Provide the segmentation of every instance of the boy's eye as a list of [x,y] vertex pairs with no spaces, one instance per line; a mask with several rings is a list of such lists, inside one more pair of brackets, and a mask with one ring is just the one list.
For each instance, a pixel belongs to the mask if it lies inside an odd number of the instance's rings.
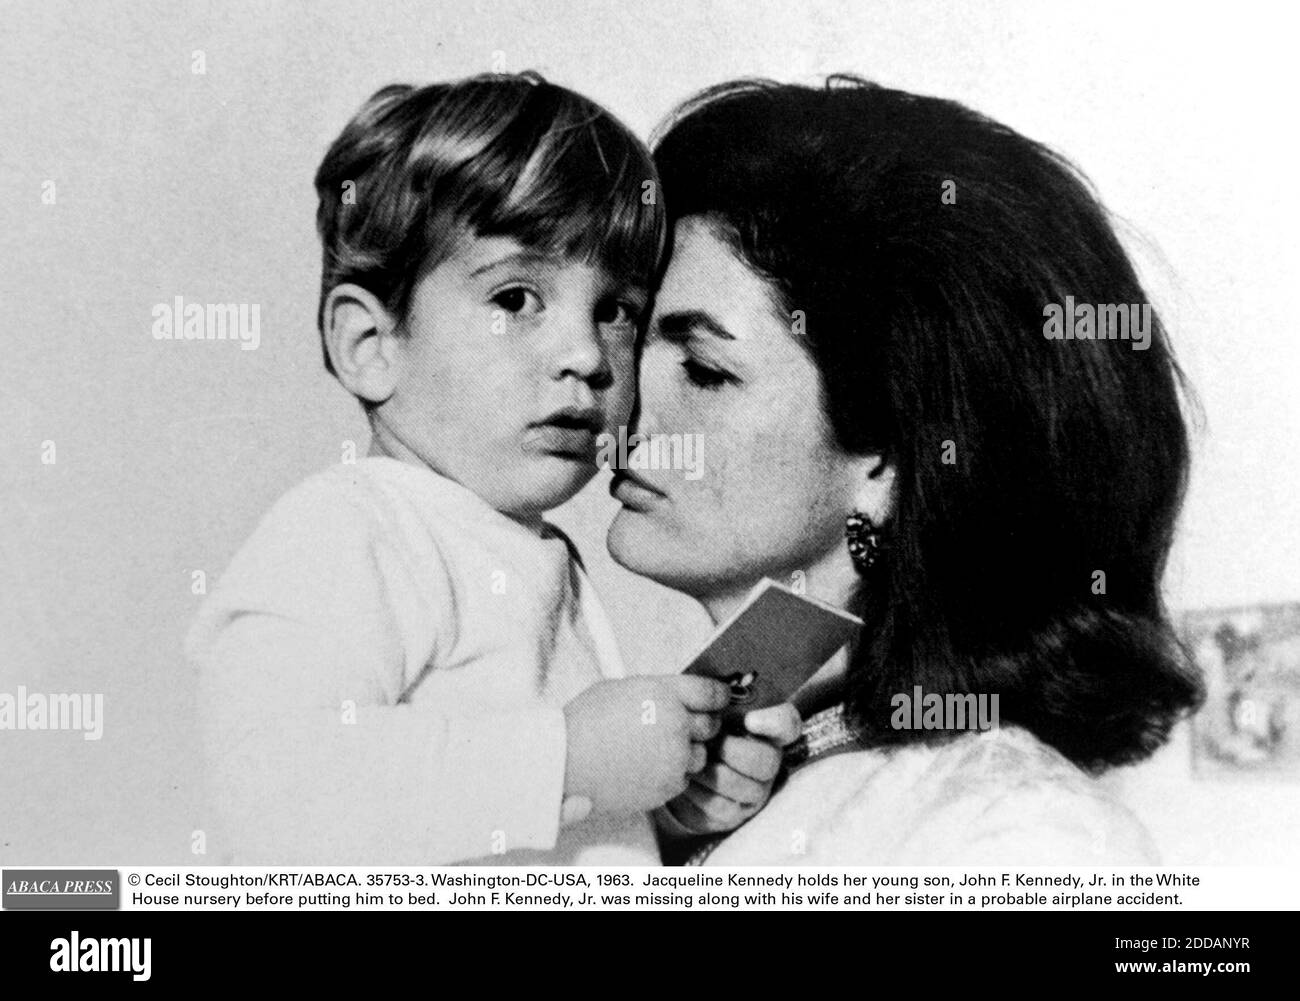
[[530,313],[540,312],[542,305],[540,297],[532,290],[522,286],[511,286],[496,293],[491,297],[491,301],[502,309],[511,314]]
[[609,300],[598,305],[595,318],[599,324],[621,325],[634,327],[640,325],[643,309],[639,304],[626,300]]
[[681,364],[688,380],[694,385],[703,389],[716,390],[728,383],[735,381],[734,377],[724,371],[703,365],[692,359],[687,358]]

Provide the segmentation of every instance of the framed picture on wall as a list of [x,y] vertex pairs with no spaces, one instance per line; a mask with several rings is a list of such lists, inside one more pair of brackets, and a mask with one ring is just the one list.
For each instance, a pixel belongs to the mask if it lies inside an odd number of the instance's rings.
[[1193,720],[1194,774],[1204,778],[1281,777],[1300,780],[1300,602],[1193,611],[1183,617],[1183,637],[1204,674],[1207,691],[1206,704]]

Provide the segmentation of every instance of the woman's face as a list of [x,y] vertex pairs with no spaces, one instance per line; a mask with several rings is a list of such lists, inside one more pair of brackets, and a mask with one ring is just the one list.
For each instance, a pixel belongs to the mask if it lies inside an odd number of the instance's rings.
[[827,579],[826,561],[836,562],[838,577],[853,576],[843,542],[844,519],[854,508],[865,460],[842,453],[834,444],[823,411],[819,373],[777,305],[775,291],[732,251],[708,221],[693,216],[678,223],[673,256],[656,301],[641,359],[639,435],[702,435],[703,463],[696,479],[672,469],[638,468],[634,452],[628,469],[618,472],[611,490],[623,505],[608,531],[609,552],[625,567],[706,601],[741,594],[765,575],[787,582],[799,570],[823,581]]

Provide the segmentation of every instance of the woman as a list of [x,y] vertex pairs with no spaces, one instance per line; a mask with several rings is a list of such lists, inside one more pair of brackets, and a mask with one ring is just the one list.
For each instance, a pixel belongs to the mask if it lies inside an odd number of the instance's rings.
[[[612,489],[623,505],[609,532],[610,551],[622,565],[694,596],[720,622],[763,576],[793,582],[865,619],[860,639],[796,694],[806,731],[787,757],[786,779],[765,809],[707,855],[717,864],[1091,864],[1156,861],[1150,841],[1133,816],[1106,796],[1093,776],[1148,756],[1201,697],[1199,680],[1181,656],[1162,608],[1159,586],[1187,474],[1188,444],[1177,397],[1181,378],[1161,327],[1099,204],[1069,164],[1044,147],[957,104],[834,77],[823,90],[751,81],[720,86],[687,103],[656,146],[666,205],[675,225],[673,255],[655,305],[642,359],[640,433],[702,432],[710,459],[695,481],[635,468],[619,473]],[[748,789],[705,784],[670,806],[685,829],[706,830],[721,804],[750,813]],[[1001,724],[984,730],[899,709],[928,695],[981,697]]]

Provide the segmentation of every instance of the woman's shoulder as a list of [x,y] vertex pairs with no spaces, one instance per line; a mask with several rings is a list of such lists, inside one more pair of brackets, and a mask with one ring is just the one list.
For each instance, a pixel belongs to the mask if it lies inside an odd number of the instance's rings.
[[944,742],[908,745],[825,760],[822,778],[840,785],[842,798],[826,831],[878,847],[877,858],[862,860],[863,864],[939,865],[1155,864],[1159,859],[1149,836],[1132,812],[1114,798],[1106,787],[1030,732],[1017,726],[1000,726],[984,732],[966,733]]
[[952,860],[954,864],[1024,865],[1041,864],[1156,864],[1159,856],[1146,830],[1130,809],[1120,802],[1102,782],[1085,773],[1064,755],[1022,727],[1010,726],[995,729],[951,750],[951,760],[942,760],[935,789],[937,824],[919,825],[915,844],[932,853],[950,838],[944,828],[954,821],[965,825],[960,846],[961,858]]

